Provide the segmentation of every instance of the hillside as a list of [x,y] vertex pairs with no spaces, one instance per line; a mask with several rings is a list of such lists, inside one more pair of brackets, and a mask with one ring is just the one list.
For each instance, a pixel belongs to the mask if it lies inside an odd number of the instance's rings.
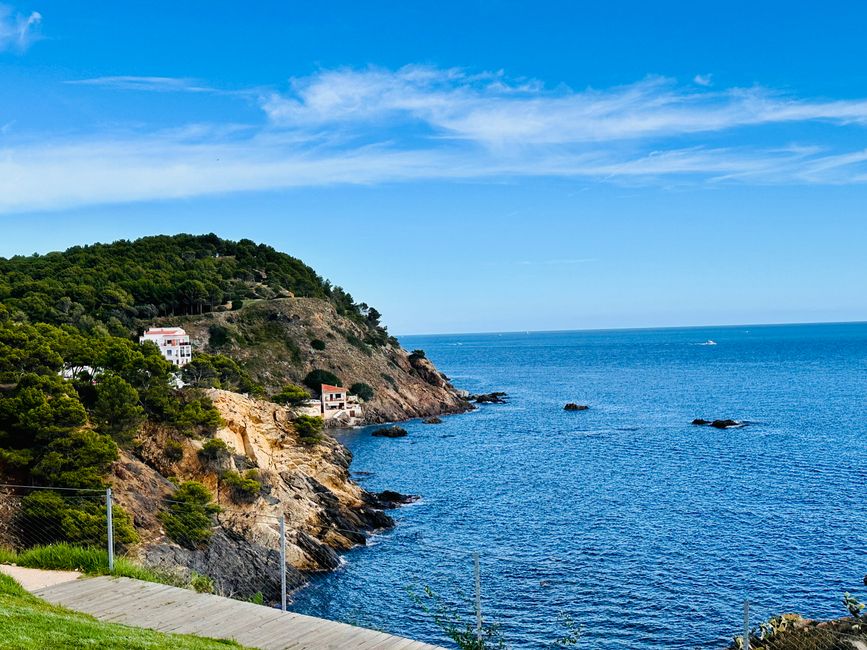
[[315,369],[324,369],[334,373],[345,387],[361,381],[374,389],[373,398],[364,403],[365,421],[382,422],[467,410],[467,404],[441,373],[426,359],[413,357],[390,340],[379,346],[364,342],[366,328],[350,318],[340,315],[332,304],[322,300],[307,298],[285,298],[249,303],[240,310],[164,320],[160,323],[181,325],[190,334],[194,349],[227,355],[239,362],[255,382],[263,386],[266,393],[275,393],[286,383],[301,384],[306,374]]
[[[290,389],[298,400],[308,396],[294,385],[305,381],[314,392],[318,385],[306,376],[312,370],[334,373],[331,382],[357,388],[368,423],[467,410],[470,406],[421,352],[406,353],[380,322],[380,313],[329,283],[297,259],[247,240],[232,242],[209,236],[180,235],[77,247],[61,252],[0,260],[0,483],[64,489],[36,491],[22,496],[2,493],[17,507],[0,508],[0,544],[20,547],[38,541],[104,545],[103,510],[93,501],[78,497],[77,490],[99,491],[111,484],[117,497],[114,540],[119,550],[155,567],[207,574],[226,592],[275,598],[275,521],[285,515],[294,585],[303,582],[303,572],[333,569],[338,563],[336,552],[364,542],[364,532],[392,525],[384,510],[392,506],[349,480],[350,453],[322,431],[323,421],[272,402]],[[139,344],[137,335],[152,324],[181,324],[193,336],[193,361],[179,374],[153,343]]]

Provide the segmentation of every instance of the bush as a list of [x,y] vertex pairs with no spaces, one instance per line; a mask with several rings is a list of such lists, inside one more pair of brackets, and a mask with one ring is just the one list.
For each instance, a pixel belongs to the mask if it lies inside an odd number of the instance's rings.
[[199,593],[204,593],[213,594],[215,591],[215,587],[213,579],[205,575],[203,575],[193,571],[191,575],[189,584],[192,589]]
[[231,310],[234,311],[242,309],[244,305],[244,303],[243,299],[233,299],[231,305]]
[[366,383],[361,382],[353,383],[349,390],[349,394],[354,395],[365,401],[370,401],[374,395],[374,389]]
[[218,468],[229,458],[230,454],[227,444],[221,439],[215,438],[206,441],[198,453],[199,458],[204,464],[213,468]]
[[[84,546],[104,547],[107,542],[106,511],[105,505],[98,499],[69,499],[50,491],[37,491],[22,498],[19,525],[21,530],[37,533],[41,542],[67,542]],[[112,505],[114,540],[120,544],[129,544],[139,541],[129,515],[120,506]]]
[[318,442],[322,439],[322,432],[324,424],[322,417],[317,416],[299,415],[293,422],[296,432],[299,436],[302,442],[308,444],[314,444]]
[[298,385],[288,384],[278,393],[272,397],[272,401],[279,404],[300,405],[311,397],[306,390]]
[[210,347],[214,348],[218,348],[222,347],[231,341],[231,334],[229,329],[222,325],[216,324],[210,325],[208,330]]
[[212,432],[218,428],[222,423],[220,416],[210,399],[199,391],[193,390],[185,390],[182,396],[182,405],[178,414],[174,419],[174,424],[182,429],[186,434],[199,435]]
[[315,350],[321,351],[326,349],[326,343],[319,339],[313,339],[310,343],[312,348]]
[[337,386],[342,386],[341,380],[335,375],[329,371],[322,369],[315,369],[306,375],[303,381],[304,385],[308,387],[317,394],[319,394],[322,384],[327,384]]
[[166,459],[172,462],[180,461],[183,457],[184,446],[180,442],[169,439],[166,442],[163,448],[164,455]]
[[254,500],[261,490],[262,484],[258,479],[258,473],[254,470],[248,470],[243,475],[236,471],[230,470],[222,474],[222,479],[224,483],[229,489],[232,500],[238,502],[249,502]]
[[166,508],[159,516],[169,537],[178,544],[191,549],[195,549],[206,544],[212,535],[213,516],[221,509],[213,503],[211,493],[203,484],[193,481],[188,481],[181,484],[170,499],[166,499]]
[[410,352],[409,359],[411,363],[421,359],[425,359],[426,355],[425,351],[421,349],[417,349]]

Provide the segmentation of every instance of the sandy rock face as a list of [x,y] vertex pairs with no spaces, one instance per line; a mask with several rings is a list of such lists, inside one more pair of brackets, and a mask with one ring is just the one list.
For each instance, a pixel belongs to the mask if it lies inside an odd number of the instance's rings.
[[[365,532],[394,525],[382,508],[392,507],[352,482],[349,474],[350,452],[327,434],[318,444],[303,444],[292,426],[293,412],[273,403],[259,401],[234,393],[214,389],[207,392],[225,423],[214,435],[225,442],[231,453],[219,469],[202,462],[198,453],[204,441],[173,438],[184,446],[182,459],[167,461],[164,450],[171,434],[155,429],[147,431],[137,449],[138,458],[126,455],[115,465],[113,487],[118,503],[131,513],[142,541],[132,552],[149,565],[170,569],[179,567],[212,576],[223,593],[250,595],[260,590],[268,600],[279,599],[279,516],[285,516],[287,535],[287,562],[294,570],[290,576],[290,587],[304,583],[303,572],[335,569],[339,562],[337,552],[365,542]],[[216,496],[221,509],[211,541],[200,549],[187,549],[167,538],[157,514],[174,490],[169,474],[179,481],[194,480],[204,483]],[[250,500],[233,500],[232,492],[218,477],[227,470],[241,471],[255,469],[262,484],[261,492]]]

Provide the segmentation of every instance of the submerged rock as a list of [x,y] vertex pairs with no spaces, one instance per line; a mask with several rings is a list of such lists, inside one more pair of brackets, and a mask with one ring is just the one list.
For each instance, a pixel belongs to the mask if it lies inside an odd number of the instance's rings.
[[564,406],[564,410],[569,411],[581,411],[588,410],[589,406],[585,405],[581,405],[574,403],[569,402]]
[[425,424],[440,424],[442,423],[442,419],[438,417],[434,416],[433,417],[429,417],[424,419],[423,422]]
[[470,395],[469,400],[478,404],[487,403],[491,403],[502,404],[506,402],[505,398],[507,394],[501,391],[497,391],[485,394]]
[[720,429],[739,428],[746,426],[745,422],[729,419],[718,419],[711,421],[699,418],[692,420],[692,425],[703,426],[709,426]]
[[399,493],[395,491],[386,490],[375,494],[379,502],[380,507],[387,508],[394,508],[400,505],[404,505],[418,501],[420,497],[416,495],[407,495]]
[[385,427],[377,429],[371,433],[372,436],[377,437],[398,438],[407,436],[408,432],[400,426],[392,426],[390,427]]

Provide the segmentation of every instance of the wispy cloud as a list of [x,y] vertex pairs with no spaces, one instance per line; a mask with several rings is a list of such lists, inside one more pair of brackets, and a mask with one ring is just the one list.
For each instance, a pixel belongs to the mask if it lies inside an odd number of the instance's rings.
[[35,10],[29,14],[23,14],[16,12],[8,5],[0,4],[0,52],[7,51],[22,53],[29,47],[31,43],[39,38],[39,28],[42,21],[42,15]]
[[713,84],[713,74],[697,74],[693,79],[694,83],[698,84],[699,86],[708,87]]
[[80,85],[101,86],[125,90],[157,92],[213,92],[214,89],[202,84],[196,80],[185,78],[150,76],[103,76],[99,77],[67,81],[68,84]]
[[[413,66],[393,71],[378,69],[324,71],[309,77],[291,80],[289,92],[258,93],[264,121],[258,124],[197,124],[171,130],[131,130],[58,137],[15,133],[0,141],[0,212],[54,209],[93,204],[149,200],[339,184],[375,184],[425,180],[496,180],[538,176],[622,184],[741,183],[867,183],[867,99],[804,99],[758,87],[711,90],[656,77],[609,89],[549,89],[536,80],[510,80],[501,73],[470,74],[461,70]],[[190,79],[122,76],[76,81],[80,84],[133,90],[198,92],[204,99],[208,85]],[[772,125],[809,123],[810,141],[791,143]]]

